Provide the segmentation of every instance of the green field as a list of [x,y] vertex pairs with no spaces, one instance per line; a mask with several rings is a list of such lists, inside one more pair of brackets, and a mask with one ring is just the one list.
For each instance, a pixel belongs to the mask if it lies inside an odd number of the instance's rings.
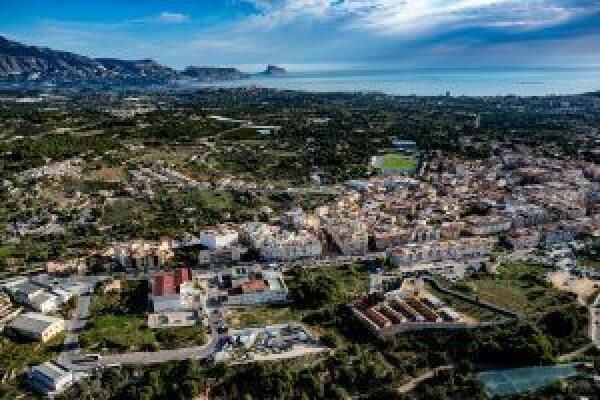
[[280,324],[295,321],[301,321],[301,320],[305,313],[291,308],[290,306],[265,305],[263,306],[256,306],[244,308],[230,308],[230,326],[235,329],[248,327],[251,326],[262,326]]
[[172,349],[178,347],[200,345],[204,343],[206,339],[204,328],[200,326],[154,329],[150,329],[146,326],[147,292],[147,283],[143,281],[127,281],[121,293],[102,294],[98,292],[93,297],[91,305],[91,317],[80,337],[82,347],[91,350],[103,352],[120,352],[144,350]]
[[390,153],[376,158],[376,166],[385,170],[394,170],[405,171],[414,170],[417,165],[417,161],[414,157],[395,154]]
[[173,349],[186,346],[194,346],[204,344],[206,340],[205,333],[202,326],[153,329],[149,329],[146,325],[146,320],[144,316],[130,315],[103,315],[95,318],[86,326],[86,330],[80,336],[82,347],[88,349],[107,353],[146,350],[153,351],[163,349]]
[[569,295],[559,291],[546,282],[544,275],[550,270],[540,264],[520,263],[506,263],[499,268],[499,274],[495,276],[486,276],[470,278],[465,282],[473,291],[472,295],[477,296],[482,299],[511,309],[525,316],[532,316],[541,314],[574,302]]

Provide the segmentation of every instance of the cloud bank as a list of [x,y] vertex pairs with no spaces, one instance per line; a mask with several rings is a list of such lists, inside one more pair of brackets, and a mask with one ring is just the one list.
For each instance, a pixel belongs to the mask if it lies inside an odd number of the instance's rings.
[[[90,23],[52,20],[15,34],[17,38],[32,38],[43,44],[61,47],[60,43],[70,44],[70,50],[106,55],[108,51],[115,51],[115,46],[89,42],[99,33],[107,35],[116,41],[129,47],[123,51],[133,57],[153,57],[177,67],[187,64],[263,64],[267,63],[346,66],[364,65],[392,67],[403,66],[460,66],[554,64],[600,64],[600,1],[594,0],[241,0],[211,0],[211,12],[227,16],[214,21],[206,10],[194,12],[194,8],[157,12],[137,19],[115,23],[94,22]],[[169,2],[169,7],[175,7],[179,2]],[[194,4],[182,0],[180,4]]]

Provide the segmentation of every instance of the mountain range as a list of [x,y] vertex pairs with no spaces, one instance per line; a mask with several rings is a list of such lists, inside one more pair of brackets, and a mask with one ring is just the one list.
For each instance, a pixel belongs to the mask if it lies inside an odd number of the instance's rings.
[[[0,36],[0,79],[19,80],[39,80],[61,78],[86,80],[87,79],[125,80],[129,79],[155,81],[165,81],[177,79],[193,79],[203,81],[234,80],[247,78],[251,75],[234,68],[208,67],[199,67],[191,66],[179,71],[162,65],[151,59],[135,60],[125,60],[109,58],[93,58],[65,51],[59,51],[43,47],[29,46]],[[262,74],[273,75],[273,70],[277,71],[277,76],[286,72],[280,67],[269,66]]]

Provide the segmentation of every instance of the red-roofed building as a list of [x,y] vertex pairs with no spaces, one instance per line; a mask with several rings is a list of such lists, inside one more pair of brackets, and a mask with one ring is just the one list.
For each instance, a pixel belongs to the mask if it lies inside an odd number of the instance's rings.
[[175,288],[174,276],[173,272],[169,271],[170,272],[165,272],[158,274],[154,276],[153,292],[154,296],[163,296],[172,294],[176,293]]
[[241,286],[242,293],[246,293],[261,292],[267,289],[268,288],[264,280],[260,280],[256,279],[257,280],[251,280],[243,283]]
[[153,290],[153,296],[162,296],[171,295],[179,292],[179,287],[184,283],[192,280],[191,272],[190,268],[185,267],[174,271],[167,271],[154,275]]
[[178,289],[180,285],[184,283],[192,280],[192,278],[191,269],[187,267],[183,267],[175,271],[175,282],[174,282],[177,289]]

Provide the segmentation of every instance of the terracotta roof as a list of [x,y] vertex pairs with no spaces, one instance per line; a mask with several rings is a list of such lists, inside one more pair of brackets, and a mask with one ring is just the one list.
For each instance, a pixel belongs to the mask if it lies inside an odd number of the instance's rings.
[[246,282],[241,285],[241,288],[243,292],[247,292],[258,291],[263,290],[267,288],[265,281],[261,280],[251,280]]

